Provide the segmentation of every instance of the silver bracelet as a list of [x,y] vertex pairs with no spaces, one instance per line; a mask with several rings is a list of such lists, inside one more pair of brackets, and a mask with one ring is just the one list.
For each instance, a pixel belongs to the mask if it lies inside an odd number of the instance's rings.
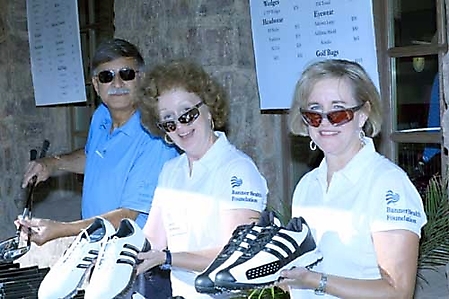
[[314,291],[315,295],[324,295],[326,293],[327,279],[328,279],[326,274],[322,273],[321,276],[321,278],[318,286]]

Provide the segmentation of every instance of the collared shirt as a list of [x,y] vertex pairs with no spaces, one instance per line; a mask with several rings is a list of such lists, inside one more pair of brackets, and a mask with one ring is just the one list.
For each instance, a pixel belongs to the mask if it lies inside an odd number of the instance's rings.
[[101,104],[93,115],[85,148],[86,160],[83,189],[82,206],[82,218],[94,217],[119,208],[126,208],[140,212],[135,222],[142,228],[145,224],[151,204],[159,173],[164,163],[178,154],[174,148],[169,147],[159,138],[154,138],[142,128],[140,121],[140,115],[138,111],[122,126],[110,132],[112,121],[109,111],[105,105]]
[[[312,270],[333,275],[358,279],[379,279],[380,275],[375,251],[372,239],[372,233],[376,232],[402,229],[411,231],[419,236],[422,226],[427,222],[420,195],[403,170],[386,158],[376,152],[371,138],[364,138],[365,145],[351,160],[343,169],[334,173],[330,185],[327,185],[327,165],[324,159],[318,168],[306,174],[297,185],[293,196],[292,213],[294,217],[303,216],[310,227],[319,249],[323,255],[323,260]],[[313,290],[303,290],[293,289],[291,293],[292,298],[336,298],[330,295],[316,296]]]
[[[212,248],[219,246],[223,237],[220,232],[220,211],[232,209],[249,209],[261,211],[265,208],[268,189],[265,178],[261,175],[253,161],[245,154],[229,143],[224,133],[220,132],[215,132],[219,137],[203,157],[193,163],[191,175],[187,156],[184,154],[166,163],[160,175],[159,183],[156,189],[153,204],[162,209],[163,222],[167,236],[168,248],[173,252],[186,252]],[[214,296],[197,293],[194,288],[194,279],[199,273],[176,268],[172,268],[172,278],[173,294],[180,294],[189,299],[217,297],[224,298],[226,294]]]

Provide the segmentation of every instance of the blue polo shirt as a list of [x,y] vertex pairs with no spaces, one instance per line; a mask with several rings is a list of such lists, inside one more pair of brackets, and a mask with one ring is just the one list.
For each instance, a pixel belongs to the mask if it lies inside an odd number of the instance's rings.
[[125,208],[141,212],[135,222],[141,227],[145,225],[160,171],[166,161],[178,155],[175,149],[166,145],[160,138],[154,138],[142,128],[140,121],[140,113],[136,112],[122,127],[116,129],[111,133],[112,120],[109,111],[105,105],[101,104],[93,115],[85,148],[86,159],[83,188],[82,205],[82,219],[97,216],[121,208]]

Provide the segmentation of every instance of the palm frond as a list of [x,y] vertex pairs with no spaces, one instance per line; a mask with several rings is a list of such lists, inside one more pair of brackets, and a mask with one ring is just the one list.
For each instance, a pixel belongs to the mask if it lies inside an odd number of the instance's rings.
[[275,286],[271,287],[268,287],[259,289],[255,289],[244,291],[238,294],[237,293],[235,297],[231,297],[234,299],[289,299],[290,297],[288,292],[285,292],[281,289]]
[[[428,222],[422,229],[422,235],[420,243],[418,263],[418,270],[436,270],[437,267],[444,266],[449,263],[449,238],[448,234],[449,228],[449,211],[448,186],[447,180],[437,176],[430,179],[425,195],[423,199],[424,207]],[[418,272],[418,278],[425,280]]]

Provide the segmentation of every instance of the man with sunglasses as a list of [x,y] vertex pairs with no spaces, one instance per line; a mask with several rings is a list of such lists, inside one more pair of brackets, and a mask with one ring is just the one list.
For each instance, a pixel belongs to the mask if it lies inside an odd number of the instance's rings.
[[[140,123],[140,113],[137,109],[137,94],[144,65],[144,60],[136,47],[127,41],[119,39],[113,39],[100,44],[92,60],[92,83],[102,102],[93,114],[85,148],[77,150],[68,154],[40,159],[29,163],[23,179],[23,187],[27,186],[33,177],[37,176],[37,182],[44,181],[56,171],[65,171],[84,174],[83,190],[81,211],[83,220],[63,223],[46,219],[19,220],[21,225],[33,228],[32,241],[39,245],[58,238],[77,235],[91,224],[98,215],[108,220],[117,228],[123,218],[133,219],[141,228],[146,223],[159,173],[164,163],[178,154],[174,148],[169,147],[159,138],[154,137],[144,130]],[[153,285],[148,286],[146,295],[156,299],[170,297],[169,275],[163,273],[165,278],[152,277]]]

